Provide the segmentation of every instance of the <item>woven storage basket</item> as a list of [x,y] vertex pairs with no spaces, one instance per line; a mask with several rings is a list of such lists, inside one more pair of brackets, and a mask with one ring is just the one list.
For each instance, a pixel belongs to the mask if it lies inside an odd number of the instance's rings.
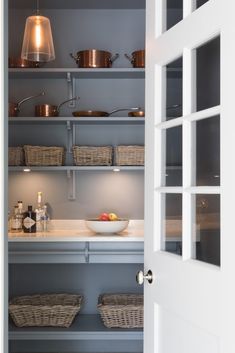
[[115,327],[124,328],[143,328],[143,295],[133,294],[104,294],[99,296],[98,305],[98,309],[100,313],[102,319],[105,326],[109,328]]
[[108,166],[112,165],[112,146],[73,146],[73,152],[74,164],[78,166],[100,166],[104,165]]
[[125,165],[129,166],[136,165],[144,165],[144,146],[133,145],[131,146],[116,146],[114,152],[115,150],[115,164],[120,166]]
[[24,164],[24,152],[22,147],[9,147],[8,152],[8,165],[11,166],[19,166]]
[[9,312],[16,326],[20,327],[29,326],[44,326],[65,327],[69,327],[80,310],[83,299],[81,295],[61,294],[46,294],[42,295],[38,295],[17,297],[12,299],[9,304]]
[[27,166],[61,166],[64,162],[64,158],[65,152],[64,147],[59,147],[37,146],[32,146],[26,145],[25,147],[24,145],[25,157],[25,161]]

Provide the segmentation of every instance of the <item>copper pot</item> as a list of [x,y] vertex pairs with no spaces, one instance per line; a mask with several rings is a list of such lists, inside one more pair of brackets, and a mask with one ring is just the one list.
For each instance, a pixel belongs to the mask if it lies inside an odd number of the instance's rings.
[[35,116],[38,117],[57,117],[59,114],[61,106],[68,102],[75,100],[79,100],[81,98],[79,97],[75,97],[68,100],[64,101],[57,106],[55,105],[46,104],[36,105],[35,108]]
[[8,60],[8,64],[9,68],[38,68],[40,65],[40,63],[38,62],[28,60],[20,58],[11,58],[11,56]]
[[130,117],[145,117],[145,111],[141,110],[139,110],[137,111],[129,112],[128,115]]
[[131,57],[127,54],[125,54],[125,56],[131,63],[134,68],[144,68],[145,66],[145,50],[138,50],[133,52],[132,51]]
[[85,110],[87,111],[76,111],[72,113],[74,117],[108,117],[113,114],[120,111],[137,110],[141,109],[138,107],[136,108],[123,108],[112,110],[111,112],[101,111]]
[[20,106],[27,101],[33,98],[34,98],[45,95],[45,92],[41,92],[40,94],[27,97],[28,98],[25,98],[19,102],[17,103],[13,102],[9,102],[8,107],[8,112],[10,117],[17,117],[20,111]]
[[79,68],[109,68],[111,67],[113,62],[119,57],[119,54],[115,54],[113,57],[110,52],[101,50],[92,49],[88,50],[78,51],[75,57],[71,52],[70,55],[76,62]]

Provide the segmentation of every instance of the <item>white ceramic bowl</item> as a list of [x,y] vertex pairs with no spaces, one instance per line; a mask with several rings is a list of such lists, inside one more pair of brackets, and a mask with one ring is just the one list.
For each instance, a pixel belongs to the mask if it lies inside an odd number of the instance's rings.
[[126,219],[122,219],[115,221],[101,221],[97,219],[89,219],[91,220],[86,220],[86,226],[92,231],[96,233],[117,233],[121,232],[127,228],[129,222],[130,221]]

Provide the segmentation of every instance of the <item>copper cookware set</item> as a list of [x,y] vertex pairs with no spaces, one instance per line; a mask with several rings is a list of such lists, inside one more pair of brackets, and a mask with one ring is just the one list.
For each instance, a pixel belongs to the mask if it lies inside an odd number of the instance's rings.
[[[70,54],[80,68],[110,68],[115,60],[119,57],[119,54],[112,55],[110,52],[102,50],[92,49],[79,51],[75,54],[77,55]],[[143,117],[145,112],[138,108],[122,108],[120,109],[116,109],[110,112],[89,110],[85,111],[77,111],[73,112],[73,116],[78,117],[107,117],[119,111],[130,111],[127,116],[134,117]],[[59,114],[61,106],[70,101],[81,99],[78,97],[74,97],[74,98],[64,101],[58,105],[43,104],[35,106],[35,117],[57,117]],[[126,58],[130,61],[134,68],[143,68],[145,65],[145,50],[137,50],[131,54],[131,57],[125,53]],[[9,58],[9,68],[39,68],[39,63],[19,58]],[[27,97],[16,103],[11,101],[9,104],[9,117],[17,117],[20,111],[20,106],[25,102],[32,99],[46,94],[42,91],[40,94],[33,96]]]
[[[110,68],[115,60],[119,57],[119,54],[112,55],[110,52],[101,50],[94,49],[90,49],[88,50],[78,51],[74,56],[71,52],[70,55],[75,61],[79,68]],[[137,50],[132,53],[130,58],[130,56],[126,54],[125,53],[125,57],[132,63],[133,67],[138,68],[144,68],[145,66],[145,50]]]

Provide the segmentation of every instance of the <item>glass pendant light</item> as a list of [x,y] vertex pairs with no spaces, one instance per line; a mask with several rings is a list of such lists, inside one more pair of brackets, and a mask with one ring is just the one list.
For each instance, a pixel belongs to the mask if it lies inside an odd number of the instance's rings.
[[22,59],[31,60],[29,61],[46,62],[51,61],[55,59],[55,54],[53,41],[50,23],[50,20],[46,17],[39,15],[39,0],[37,0],[37,11],[35,16],[29,16],[26,20],[24,35],[21,56]]

